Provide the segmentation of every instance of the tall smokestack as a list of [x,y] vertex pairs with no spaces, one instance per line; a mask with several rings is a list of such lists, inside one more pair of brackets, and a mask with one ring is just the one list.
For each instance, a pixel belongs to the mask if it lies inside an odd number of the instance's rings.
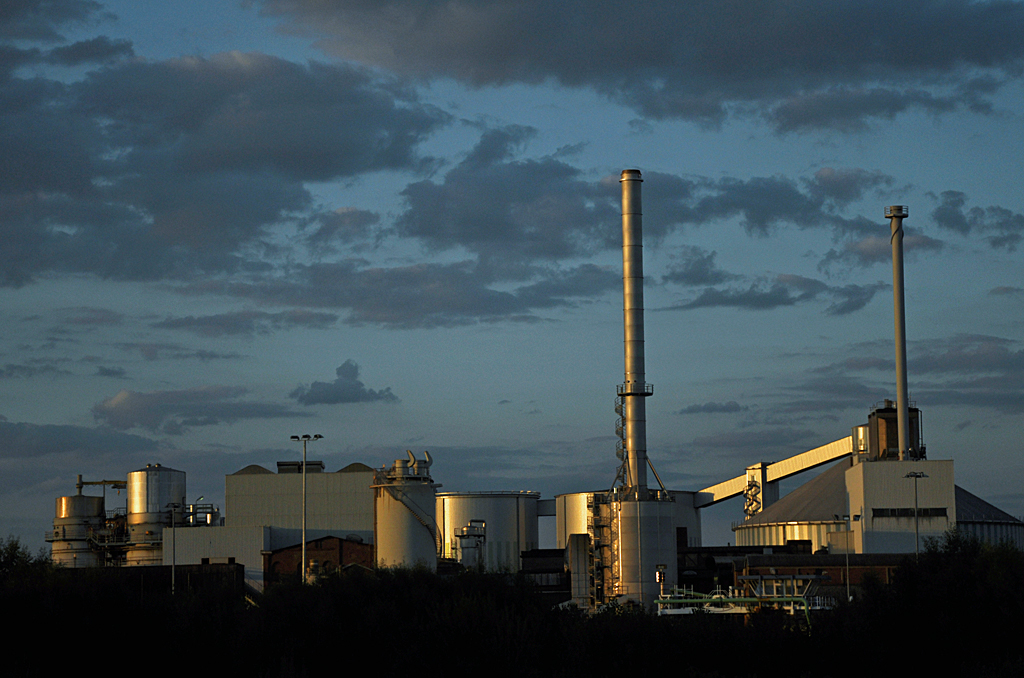
[[897,375],[897,406],[898,428],[899,460],[904,460],[909,456],[908,431],[909,424],[908,407],[908,394],[906,356],[903,250],[903,241],[904,233],[901,221],[908,216],[908,207],[896,205],[885,208],[885,216],[891,220],[891,238],[893,277],[896,377]]
[[616,389],[623,402],[623,424],[628,476],[627,483],[638,499],[647,499],[647,456],[645,398],[653,394],[653,386],[645,382],[643,293],[641,186],[642,180],[640,170],[630,169],[621,172],[622,203],[625,382]]

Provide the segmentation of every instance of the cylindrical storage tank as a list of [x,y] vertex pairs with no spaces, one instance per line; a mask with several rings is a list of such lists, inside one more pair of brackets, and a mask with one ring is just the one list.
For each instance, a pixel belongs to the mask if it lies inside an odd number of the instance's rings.
[[410,452],[410,460],[397,460],[390,469],[379,471],[373,488],[375,493],[375,519],[374,526],[377,567],[424,567],[436,572],[437,564],[438,538],[435,516],[435,487],[429,474],[430,458],[423,461],[413,460]]
[[558,495],[555,496],[556,508],[556,548],[564,549],[568,544],[570,536],[574,534],[588,534],[588,519],[590,515],[589,507],[594,493],[582,492]]
[[54,528],[51,539],[51,555],[53,562],[65,567],[96,567],[102,564],[98,553],[92,549],[89,540],[93,533],[104,528],[105,517],[104,498],[81,495],[57,497],[55,511]]
[[127,481],[127,517],[129,548],[126,554],[126,564],[130,566],[141,565],[161,565],[163,561],[162,552],[162,529],[171,525],[173,505],[178,506],[174,511],[181,522],[186,499],[186,474],[159,464],[148,464],[145,468],[129,473]]
[[442,556],[457,559],[459,542],[455,535],[457,531],[470,525],[470,521],[483,521],[485,525],[482,566],[485,570],[495,572],[518,572],[521,568],[521,551],[537,549],[539,538],[537,506],[541,494],[535,491],[496,491],[492,492],[454,492],[438,493],[436,501],[436,515],[442,538]]
[[617,594],[650,607],[657,600],[661,587],[656,578],[661,565],[665,574],[664,589],[668,590],[677,583],[675,519],[676,508],[673,501],[618,501],[613,503],[614,530],[617,534],[616,553],[618,568]]

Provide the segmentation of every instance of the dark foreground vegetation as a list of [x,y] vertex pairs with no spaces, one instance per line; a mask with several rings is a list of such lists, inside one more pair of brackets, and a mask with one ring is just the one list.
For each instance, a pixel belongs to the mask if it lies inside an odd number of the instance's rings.
[[420,571],[345,571],[314,586],[281,585],[250,602],[226,581],[179,591],[177,596],[146,591],[104,571],[68,571],[53,567],[45,556],[32,556],[15,540],[0,541],[0,612],[14,631],[4,634],[3,676],[20,676],[90,668],[141,675],[312,676],[325,674],[524,676],[605,676],[647,674],[682,676],[804,676],[967,675],[976,677],[1024,675],[1024,554],[1014,549],[987,547],[953,532],[921,556],[920,563],[906,562],[890,585],[868,584],[857,602],[812,618],[811,629],[802,620],[767,610],[743,619],[698,615],[685,618],[659,618],[626,608],[612,608],[596,615],[549,608],[525,580],[498,575],[463,574],[444,578]]

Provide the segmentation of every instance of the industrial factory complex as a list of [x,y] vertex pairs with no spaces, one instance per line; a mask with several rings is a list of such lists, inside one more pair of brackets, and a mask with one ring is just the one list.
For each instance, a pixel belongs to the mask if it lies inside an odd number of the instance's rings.
[[[75,494],[57,498],[53,531],[47,535],[54,561],[66,567],[123,567],[234,563],[244,567],[246,580],[258,588],[301,572],[314,577],[351,564],[370,567],[421,566],[433,570],[460,567],[490,571],[531,573],[540,584],[563,582],[567,597],[584,609],[624,600],[651,607],[673,587],[694,585],[694,555],[702,552],[701,509],[737,496],[744,497],[744,514],[734,526],[736,553],[812,558],[867,554],[913,554],[925,541],[955,527],[990,543],[1007,541],[1024,550],[1024,523],[955,485],[953,460],[928,460],[922,434],[922,413],[908,399],[903,303],[902,223],[908,212],[902,205],[885,208],[892,232],[896,370],[896,399],[864,404],[867,422],[851,422],[851,435],[780,461],[759,463],[737,471],[736,476],[700,490],[667,489],[647,456],[645,400],[655,392],[645,373],[641,190],[641,172],[627,169],[621,173],[622,205],[625,375],[615,392],[619,420],[618,467],[609,462],[610,487],[548,497],[526,490],[440,491],[445,469],[434,467],[430,454],[407,452],[387,464],[374,467],[357,463],[329,473],[319,461],[284,461],[273,468],[251,465],[226,476],[223,514],[212,505],[187,501],[185,472],[154,464],[128,473],[126,480],[78,480]],[[831,466],[786,496],[779,497],[779,481],[825,465]],[[557,551],[539,549],[539,519],[554,517]],[[109,506],[106,488],[126,490],[127,501],[122,506]]]

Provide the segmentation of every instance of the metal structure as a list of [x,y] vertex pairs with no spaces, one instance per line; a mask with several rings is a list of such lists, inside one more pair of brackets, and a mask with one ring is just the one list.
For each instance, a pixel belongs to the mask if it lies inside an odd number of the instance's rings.
[[745,496],[745,508],[756,506],[756,510],[744,511],[749,516],[758,513],[773,502],[764,501],[763,496],[773,494],[776,500],[778,496],[777,483],[794,475],[849,456],[853,451],[854,438],[847,437],[777,462],[759,464],[749,467],[747,473],[698,491],[695,501],[695,507],[703,508],[742,494]]
[[903,230],[902,222],[909,214],[907,206],[894,205],[885,208],[885,216],[890,219],[893,275],[894,319],[895,335],[895,353],[897,384],[897,397],[899,460],[910,458],[909,448],[908,415],[909,402],[907,379],[906,352],[906,327],[904,301]]
[[423,460],[416,459],[412,452],[408,451],[408,459],[397,459],[391,467],[376,471],[373,485],[375,502],[374,528],[377,565],[381,567],[422,566],[436,572],[438,553],[440,549],[440,537],[436,519],[436,489],[429,472],[432,460],[428,452]]

